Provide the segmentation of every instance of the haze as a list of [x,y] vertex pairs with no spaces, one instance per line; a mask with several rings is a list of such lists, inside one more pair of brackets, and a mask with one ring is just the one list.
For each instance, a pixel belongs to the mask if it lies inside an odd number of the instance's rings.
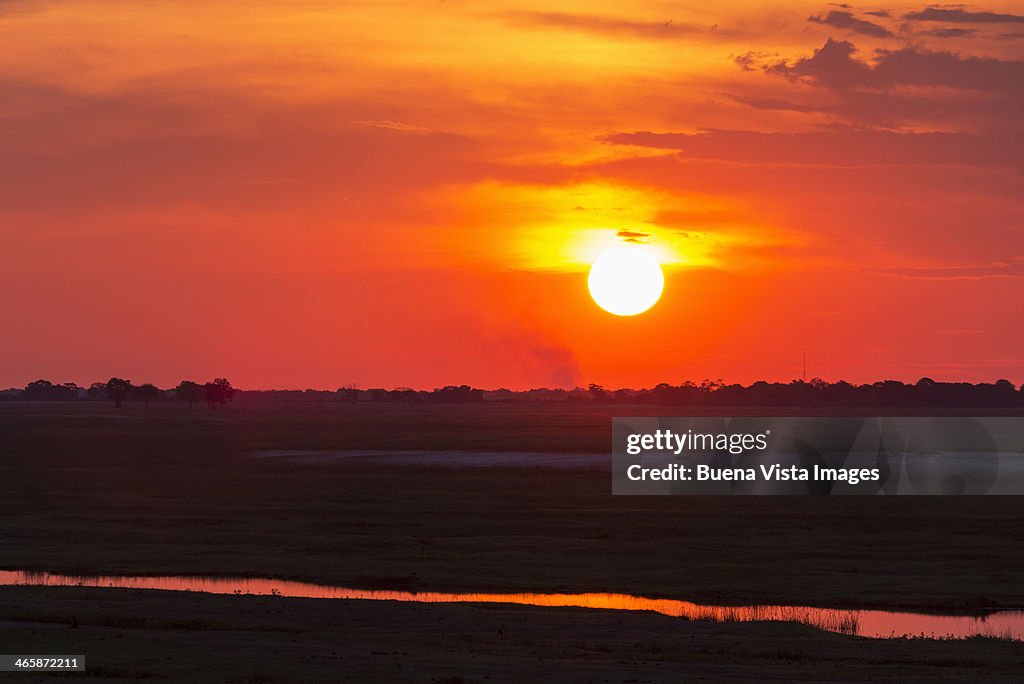
[[[0,148],[0,269],[4,286],[1,385],[20,385],[40,377],[86,383],[116,375],[165,386],[187,377],[228,376],[239,387],[434,386],[463,383],[484,387],[571,386],[588,382],[635,387],[709,377],[741,382],[798,378],[806,351],[809,374],[830,379],[1021,379],[1024,162],[1024,25],[1019,3],[932,9],[919,5],[841,6],[809,2],[783,10],[771,3],[559,2],[312,2],[166,3],[7,0],[0,5]],[[627,320],[601,311],[587,295],[586,270],[600,250],[625,241],[649,243],[663,259],[667,287],[657,307]]]

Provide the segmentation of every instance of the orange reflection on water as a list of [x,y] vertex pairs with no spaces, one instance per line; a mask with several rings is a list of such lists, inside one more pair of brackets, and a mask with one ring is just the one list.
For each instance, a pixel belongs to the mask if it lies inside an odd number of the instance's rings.
[[255,578],[216,578],[197,576],[75,576],[23,571],[0,571],[0,585],[71,586],[180,591],[235,595],[272,595],[285,597],[438,603],[500,603],[550,607],[577,607],[614,610],[649,611],[693,621],[727,622],[774,621],[801,623],[831,632],[874,638],[894,638],[908,636],[935,638],[962,638],[985,635],[1024,641],[1024,611],[1001,611],[982,616],[957,616],[871,610],[849,610],[777,605],[716,606],[666,599],[654,599],[615,593],[549,594],[541,593],[458,593],[363,590],[283,580]]

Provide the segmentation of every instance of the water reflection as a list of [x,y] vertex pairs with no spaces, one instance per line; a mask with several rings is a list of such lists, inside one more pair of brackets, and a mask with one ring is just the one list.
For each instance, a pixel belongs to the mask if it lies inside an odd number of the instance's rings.
[[729,622],[768,621],[796,622],[837,633],[875,638],[921,637],[934,638],[965,638],[973,636],[988,636],[1024,641],[1024,611],[1001,611],[982,616],[957,616],[871,610],[846,610],[793,606],[762,605],[740,606],[714,606],[667,599],[652,599],[623,594],[599,593],[569,594],[521,593],[515,594],[416,592],[381,590],[362,590],[283,580],[189,576],[76,576],[20,571],[0,571],[0,585],[111,587],[129,589],[164,590],[243,595],[266,595],[326,599],[388,600],[427,603],[502,603],[552,607],[576,607],[617,610],[650,611],[693,621]]

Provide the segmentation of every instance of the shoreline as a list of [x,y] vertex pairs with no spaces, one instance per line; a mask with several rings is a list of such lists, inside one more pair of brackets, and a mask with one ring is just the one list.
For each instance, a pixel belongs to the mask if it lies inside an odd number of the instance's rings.
[[[273,576],[257,573],[242,574],[211,571],[182,572],[171,575],[162,572],[138,571],[127,573],[79,573],[73,570],[57,568],[11,567],[3,564],[0,568],[0,573],[23,573],[80,578],[92,581],[98,579],[155,579],[177,578],[220,581],[254,581],[304,584],[321,588],[368,592],[398,592],[427,595],[438,593],[453,594],[524,595],[528,594],[578,596],[593,595],[624,596],[647,601],[661,601],[691,603],[726,609],[739,609],[750,606],[843,611],[870,611],[908,613],[925,616],[948,617],[985,617],[993,614],[1024,611],[1024,604],[1012,605],[993,604],[977,607],[967,607],[964,602],[940,603],[854,603],[850,601],[814,604],[783,600],[761,601],[730,601],[708,604],[697,598],[699,591],[688,596],[655,593],[631,594],[621,590],[588,588],[575,591],[559,591],[544,589],[511,588],[505,585],[442,586],[438,589],[402,589],[385,577],[381,581],[342,585],[304,575],[290,576]],[[120,591],[149,591],[195,593],[203,594],[210,593],[201,590],[116,587],[86,584],[50,584],[4,583],[0,580],[0,588],[48,588],[70,587],[86,589],[116,589]],[[281,595],[281,598],[314,598],[318,597]],[[474,603],[460,600],[451,603]],[[272,594],[249,594],[255,596]]]

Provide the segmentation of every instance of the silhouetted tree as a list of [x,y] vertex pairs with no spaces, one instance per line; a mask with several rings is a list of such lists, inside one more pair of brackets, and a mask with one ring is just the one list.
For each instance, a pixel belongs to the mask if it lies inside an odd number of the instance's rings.
[[107,382],[105,387],[107,397],[114,402],[116,408],[120,408],[123,401],[127,399],[131,392],[132,388],[131,381],[115,377],[111,377]]
[[[402,387],[391,390],[380,388],[360,390],[351,385],[332,392],[308,389],[300,390],[248,391],[247,397],[292,401],[450,402],[509,401],[557,401],[655,404],[659,405],[725,407],[757,406],[768,407],[877,407],[881,408],[912,407],[1024,407],[1024,386],[1019,387],[1005,378],[991,383],[941,382],[925,377],[912,384],[891,380],[856,385],[843,381],[829,382],[816,377],[808,381],[800,379],[786,383],[758,381],[746,386],[708,379],[699,384],[689,381],[676,385],[661,383],[650,389],[633,390],[629,389],[608,390],[596,384],[583,388],[550,390],[545,388],[515,392],[506,389],[488,392],[465,385],[452,385],[430,391]],[[151,385],[134,389],[129,381],[115,377],[104,383],[93,383],[86,392],[73,383],[56,384],[46,380],[38,380],[21,389],[0,390],[0,400],[45,401],[110,398],[117,408],[130,397],[147,403],[166,394]],[[192,406],[204,399],[212,407],[224,406],[236,394],[228,379],[218,378],[204,385],[182,380],[176,389],[176,396]]]
[[137,399],[143,402],[144,406],[148,408],[150,402],[155,401],[161,398],[163,394],[161,390],[151,383],[146,383],[136,388],[134,394]]
[[447,386],[433,390],[428,396],[430,401],[449,403],[472,402],[483,400],[483,391],[466,385],[458,386]]
[[336,393],[340,401],[354,403],[358,401],[359,392],[354,384],[350,384],[339,388]]
[[183,380],[175,389],[177,398],[188,402],[190,408],[194,407],[204,396],[204,387],[195,382],[188,380]]
[[203,388],[206,401],[211,408],[215,408],[218,405],[222,407],[233,398],[235,390],[226,378],[217,378],[210,382],[206,383]]
[[106,383],[100,382],[93,382],[86,392],[86,395],[89,400],[100,400],[106,397]]
[[78,398],[78,386],[74,383],[54,384],[47,380],[41,379],[30,383],[26,386],[22,392],[21,398],[25,400],[36,401],[63,401],[74,400]]
[[704,392],[714,392],[723,387],[724,383],[722,379],[713,380],[709,379],[704,379],[700,385],[700,389]]

